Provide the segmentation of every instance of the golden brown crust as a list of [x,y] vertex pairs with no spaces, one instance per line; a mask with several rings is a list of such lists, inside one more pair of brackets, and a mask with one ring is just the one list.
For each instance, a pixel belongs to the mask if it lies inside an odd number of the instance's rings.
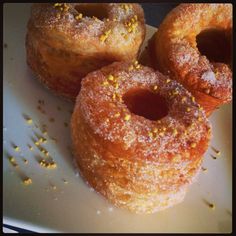
[[202,105],[208,116],[219,104],[229,103],[232,98],[232,73],[228,64],[220,63],[215,63],[211,61],[205,56],[200,54],[197,44],[196,36],[205,30],[214,29],[222,30],[228,38],[232,33],[232,4],[181,4],[168,14],[160,26],[157,32],[154,36],[149,45],[149,49],[153,62],[154,66],[164,73],[169,74],[186,87],[196,98],[199,104]]
[[[199,170],[202,160],[202,155],[206,151],[210,137],[210,126],[205,115],[191,96],[182,86],[150,68],[139,65],[136,69],[131,63],[117,62],[87,75],[82,82],[82,88],[77,98],[71,122],[72,137],[74,154],[82,174],[91,186],[116,205],[120,206],[139,213],[149,213],[163,209],[183,200],[187,187],[195,178]],[[169,111],[167,116],[157,121],[150,120],[130,112],[122,97],[133,89],[145,89],[151,92],[160,94],[167,102]],[[110,75],[114,76],[109,83]],[[156,137],[152,136],[157,129]]]
[[[145,24],[143,11],[139,4],[124,4],[104,3],[94,4],[70,3],[60,6],[55,6],[52,4],[48,3],[46,4],[35,4],[33,5],[30,19],[28,23],[28,29],[26,39],[27,62],[34,72],[44,84],[58,94],[70,99],[74,100],[79,91],[81,79],[89,72],[98,69],[115,61],[132,60],[136,58],[145,36]],[[104,11],[104,18],[99,19],[91,16],[79,18],[75,19],[79,15],[80,11],[93,7],[93,13],[98,15],[100,10]]]

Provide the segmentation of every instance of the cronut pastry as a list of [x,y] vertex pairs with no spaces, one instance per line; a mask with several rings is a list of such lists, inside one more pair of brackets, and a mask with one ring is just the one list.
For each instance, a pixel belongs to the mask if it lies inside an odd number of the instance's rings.
[[26,42],[27,62],[41,82],[56,93],[69,99],[74,100],[80,89],[80,83],[82,78],[88,73],[116,61],[131,60],[136,58],[145,36],[145,26],[143,10],[139,4],[97,3],[39,3],[33,5],[27,31]]
[[232,99],[232,73],[231,69],[232,61],[232,4],[180,4],[168,14],[159,27],[153,38],[149,43],[149,52],[152,59],[152,63],[155,68],[166,74],[168,74],[179,82],[192,93],[196,100],[204,109],[208,117],[216,109],[222,104],[229,103]]
[[186,89],[175,81],[148,67],[141,66],[137,61],[133,63],[123,62],[116,62],[99,70],[89,73],[82,81],[81,90],[76,100],[71,122],[71,127],[73,146],[73,152],[82,176],[95,190],[104,196],[115,205],[137,213],[150,213],[162,210],[181,202],[184,198],[188,186],[195,180],[200,168],[203,155],[207,148],[211,133],[210,125],[204,112]]

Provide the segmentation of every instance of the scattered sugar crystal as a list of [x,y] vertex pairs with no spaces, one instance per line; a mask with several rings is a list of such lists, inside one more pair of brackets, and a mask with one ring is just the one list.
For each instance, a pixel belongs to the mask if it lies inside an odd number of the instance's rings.
[[204,72],[201,78],[205,81],[209,82],[210,83],[214,83],[216,80],[214,72],[210,71],[205,71],[207,72]]

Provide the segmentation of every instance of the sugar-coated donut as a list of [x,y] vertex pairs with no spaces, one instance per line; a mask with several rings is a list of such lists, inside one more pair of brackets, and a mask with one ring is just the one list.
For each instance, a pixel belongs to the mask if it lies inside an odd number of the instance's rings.
[[139,4],[103,3],[57,3],[53,4],[49,3],[41,3],[32,5],[31,16],[28,25],[26,40],[27,62],[37,76],[45,85],[56,93],[69,99],[74,100],[80,89],[80,84],[81,80],[87,73],[98,69],[115,61],[132,60],[136,58],[145,36],[145,26],[143,10]]
[[83,79],[81,90],[76,100],[71,122],[71,128],[74,154],[81,174],[93,188],[104,196],[111,202],[120,207],[128,209],[137,213],[150,213],[164,209],[182,201],[185,195],[188,186],[196,177],[202,162],[202,157],[207,148],[211,133],[211,129],[205,113],[195,101],[191,94],[181,85],[151,68],[142,66],[136,60],[134,63],[122,62],[116,62],[99,70],[90,73]]
[[173,79],[173,77],[192,93],[196,100],[204,109],[208,117],[217,107],[222,104],[231,102],[232,96],[232,73],[231,69],[232,33],[232,4],[203,4],[181,4],[171,11],[162,22],[158,30],[152,39],[149,44],[149,51],[155,68],[166,74],[170,74]]

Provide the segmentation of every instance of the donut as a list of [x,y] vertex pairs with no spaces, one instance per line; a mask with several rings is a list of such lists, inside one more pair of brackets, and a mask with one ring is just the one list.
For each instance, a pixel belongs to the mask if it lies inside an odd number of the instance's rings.
[[26,40],[26,45],[27,63],[34,73],[43,84],[55,93],[73,101],[79,92],[81,79],[88,73],[116,61],[134,60],[137,56],[141,45],[145,36],[145,23],[143,10],[139,4],[103,3],[57,3],[53,4],[47,3],[37,3],[32,6],[30,18],[28,22]]
[[179,82],[192,93],[196,100],[204,109],[208,117],[216,108],[223,104],[229,103],[232,99],[232,78],[231,63],[232,57],[231,53],[232,49],[232,4],[205,4],[181,4],[172,10],[163,21],[149,43],[149,51],[153,66],[164,74],[168,74],[171,78],[175,78]]
[[73,153],[82,177],[98,192],[115,205],[140,214],[157,212],[181,202],[184,198],[188,186],[196,180],[202,161],[202,157],[207,148],[211,134],[211,128],[204,111],[196,102],[193,97],[182,85],[157,71],[141,65],[137,61],[133,62],[115,62],[96,71],[89,73],[82,81],[81,91],[77,97],[71,120],[71,132]]

